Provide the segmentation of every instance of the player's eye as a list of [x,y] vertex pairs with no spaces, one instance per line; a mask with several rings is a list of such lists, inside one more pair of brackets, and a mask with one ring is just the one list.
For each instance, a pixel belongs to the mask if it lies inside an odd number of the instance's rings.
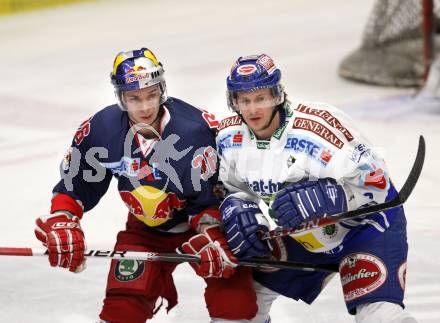
[[238,102],[240,105],[248,105],[250,104],[250,100],[248,99],[239,99]]
[[152,100],[156,100],[159,96],[159,94],[160,93],[157,92],[153,93],[147,96],[147,100],[152,101]]

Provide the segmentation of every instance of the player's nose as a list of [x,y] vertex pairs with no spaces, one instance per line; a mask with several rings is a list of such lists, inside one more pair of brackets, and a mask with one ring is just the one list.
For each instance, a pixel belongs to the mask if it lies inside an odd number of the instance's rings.
[[150,110],[150,109],[154,108],[150,100],[142,100],[140,105],[140,109],[145,112],[146,111]]
[[255,104],[254,102],[250,104],[248,108],[248,114],[252,116],[252,115],[256,115],[257,114],[259,110],[257,104]]

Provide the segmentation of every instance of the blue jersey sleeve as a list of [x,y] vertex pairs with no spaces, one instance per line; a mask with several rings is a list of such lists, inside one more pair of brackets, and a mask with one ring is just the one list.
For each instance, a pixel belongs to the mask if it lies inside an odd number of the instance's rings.
[[99,132],[99,126],[92,117],[88,119],[81,124],[76,132],[70,147],[60,166],[60,171],[61,179],[56,185],[53,190],[54,194],[60,193],[67,194],[79,203],[83,208],[85,212],[91,209],[98,203],[100,199],[106,192],[109,186],[112,176],[110,172],[98,162],[98,157],[105,158],[107,153],[106,147],[94,145],[94,138]]

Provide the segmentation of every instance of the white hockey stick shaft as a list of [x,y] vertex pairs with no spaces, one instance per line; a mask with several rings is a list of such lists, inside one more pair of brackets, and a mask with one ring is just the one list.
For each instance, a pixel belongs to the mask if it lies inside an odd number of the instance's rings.
[[[106,259],[129,260],[157,261],[178,262],[200,262],[199,256],[174,253],[137,252],[135,251],[121,251],[99,250],[90,249],[85,251],[85,256],[88,257]],[[238,265],[259,268],[270,268],[291,269],[307,271],[313,271],[338,272],[338,266],[333,264],[315,264],[294,262],[263,259],[254,259],[250,258],[238,262]],[[46,249],[36,248],[22,248],[0,247],[0,256],[47,256],[48,254]]]
[[[105,259],[134,260],[157,261],[186,262],[200,262],[200,257],[193,255],[188,255],[173,253],[138,252],[134,251],[121,251],[99,250],[90,249],[85,251],[85,256],[89,257]],[[48,256],[47,249],[35,248],[20,248],[0,247],[0,255],[7,256]]]

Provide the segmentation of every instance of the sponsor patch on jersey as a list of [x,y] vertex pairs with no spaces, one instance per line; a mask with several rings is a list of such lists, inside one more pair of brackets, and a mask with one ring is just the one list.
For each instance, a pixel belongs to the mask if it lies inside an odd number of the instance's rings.
[[333,116],[330,112],[326,110],[322,110],[309,107],[303,104],[299,104],[295,110],[303,113],[319,117],[332,127],[340,131],[349,142],[353,140],[354,138],[347,128],[345,128],[336,117]]
[[288,118],[292,117],[294,112],[293,111],[289,102],[285,102],[285,107],[286,115]]
[[362,157],[369,157],[370,155],[371,150],[368,148],[367,148],[365,144],[358,144],[353,150],[350,156],[349,155],[350,160],[358,164]]
[[297,153],[302,153],[310,157],[314,160],[319,162],[324,168],[330,162],[334,154],[334,152],[322,144],[306,136],[292,135],[287,136],[286,144],[283,149],[290,149]]
[[271,179],[267,180],[259,179],[261,180],[248,181],[250,180],[246,179],[246,183],[252,191],[256,193],[262,198],[266,200],[271,198],[273,194],[277,193],[283,186],[283,182],[276,182]]
[[320,242],[317,239],[312,232],[310,232],[303,235],[297,236],[292,235],[291,237],[292,237],[297,241],[305,248],[311,251],[324,247],[324,245]]
[[293,129],[300,129],[312,132],[319,136],[339,149],[340,149],[345,145],[332,131],[322,124],[314,120],[305,118],[296,117],[293,122]]
[[248,75],[254,73],[257,69],[255,65],[251,64],[241,65],[237,70],[237,73],[241,75]]
[[366,295],[374,291],[383,285],[387,278],[387,269],[383,261],[379,258],[371,254],[364,253],[350,254],[342,260],[339,267],[340,276],[343,289],[344,297],[346,302],[352,301],[358,298]]
[[268,73],[268,74],[272,74],[276,69],[275,65],[273,61],[270,57],[265,54],[262,54],[257,60],[256,62],[264,67]]
[[115,272],[114,272],[116,280],[122,282],[126,282],[133,281],[140,277],[144,273],[145,267],[144,261],[134,260],[129,260],[126,259],[118,261],[115,267]]
[[257,140],[256,145],[257,145],[257,149],[261,149],[265,150],[266,149],[270,149],[270,141],[261,140]]
[[400,265],[398,271],[397,276],[398,274],[398,279],[400,286],[404,292],[405,290],[406,280],[407,262],[404,262],[404,263]]
[[280,127],[273,133],[272,137],[276,139],[280,140],[281,137],[288,124],[287,120],[282,127]]
[[219,131],[227,128],[233,126],[242,124],[242,120],[238,115],[236,116],[232,116],[224,119],[219,122],[217,130]]
[[243,138],[243,132],[238,130],[236,131],[232,131],[225,134],[219,137],[218,142],[218,146],[219,154],[222,155],[224,150],[233,149],[238,149],[242,148]]
[[147,180],[158,180],[162,179],[162,178],[158,169],[157,164],[153,163],[152,167],[148,165],[145,160],[141,160],[140,158],[132,158],[123,156],[120,161],[107,163],[101,162],[100,164],[107,169],[108,169],[115,175],[133,177],[137,177],[138,179],[147,178]]

